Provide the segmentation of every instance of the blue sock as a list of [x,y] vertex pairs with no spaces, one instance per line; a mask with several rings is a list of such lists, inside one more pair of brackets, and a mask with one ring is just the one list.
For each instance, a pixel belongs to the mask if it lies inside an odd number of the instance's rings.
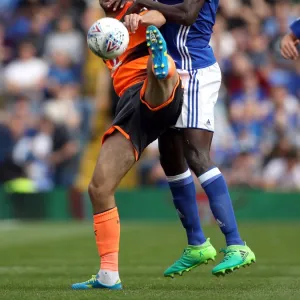
[[237,225],[233,208],[231,200],[225,180],[219,169],[215,167],[211,169],[199,177],[200,182],[207,195],[209,199],[211,210],[223,234],[225,235],[227,246],[234,245],[245,245],[241,238],[238,231]]
[[190,170],[188,170],[184,173],[176,176],[167,177],[169,184],[173,197],[173,201],[184,228],[185,228],[189,245],[199,245],[203,244],[206,240],[200,224],[200,220],[198,208],[196,200],[196,192],[195,187],[192,176]]

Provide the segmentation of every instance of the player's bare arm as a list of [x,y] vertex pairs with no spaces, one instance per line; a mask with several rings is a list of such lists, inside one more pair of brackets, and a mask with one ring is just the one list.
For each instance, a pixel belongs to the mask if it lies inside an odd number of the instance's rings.
[[119,9],[122,9],[128,0],[117,0],[113,1],[109,0],[99,0],[99,3],[102,8],[103,8],[103,5],[107,10],[116,11]]
[[293,33],[289,33],[284,36],[281,42],[281,53],[284,58],[292,60],[296,60],[299,56],[299,53],[297,48],[296,47],[298,43],[299,45],[299,40]]
[[146,26],[153,25],[159,28],[166,23],[166,19],[165,18],[160,12],[153,10],[152,10],[140,15],[142,14],[130,14],[125,16],[124,21],[125,26],[127,27],[130,32],[134,33],[138,29],[139,25]]
[[[164,4],[150,0],[136,0],[134,5],[130,9],[130,11],[138,7],[145,7],[150,10],[156,10],[162,13],[165,18],[166,18],[167,22],[172,22],[187,26],[191,25],[195,22],[200,11],[204,4],[208,0],[185,0],[181,3],[173,5]],[[113,1],[115,0],[110,0]]]
[[[150,10],[156,10],[162,13],[168,22],[172,22],[187,26],[192,25],[195,21],[197,17],[199,12],[207,0],[185,0],[181,3],[173,5],[169,5],[157,2],[150,0],[135,0],[134,3],[128,11],[128,14],[136,13],[142,8],[144,7]],[[124,6],[124,0],[104,0],[106,7],[119,7]]]

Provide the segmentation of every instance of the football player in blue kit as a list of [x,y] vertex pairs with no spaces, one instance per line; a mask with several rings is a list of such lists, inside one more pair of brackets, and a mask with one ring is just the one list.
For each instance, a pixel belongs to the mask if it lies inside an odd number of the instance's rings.
[[299,52],[297,48],[298,43],[299,45],[300,37],[300,18],[293,22],[290,27],[291,31],[291,32],[286,34],[283,38],[281,42],[281,53],[284,58],[292,60],[296,60],[299,56]]
[[[164,276],[173,277],[215,259],[216,251],[209,240],[205,235],[201,227],[196,199],[196,192],[191,170],[196,174],[209,200],[211,210],[226,240],[226,248],[221,250],[224,254],[223,260],[213,268],[212,273],[217,276],[226,274],[243,266],[250,265],[256,260],[255,255],[240,237],[228,188],[223,175],[210,158],[210,151],[214,130],[214,107],[216,103],[221,83],[221,72],[212,49],[209,44],[214,27],[219,0],[162,0],[158,2],[150,0],[137,0],[127,14],[132,15],[136,9],[144,8],[160,11],[168,22],[160,29],[166,41],[169,54],[174,60],[184,86],[184,101],[181,114],[174,128],[171,128],[159,138],[159,145],[161,164],[166,174],[173,197],[174,204],[187,235],[188,245],[179,259],[165,271]],[[106,0],[112,9],[124,5],[125,0]],[[134,27],[139,25],[137,20]]]

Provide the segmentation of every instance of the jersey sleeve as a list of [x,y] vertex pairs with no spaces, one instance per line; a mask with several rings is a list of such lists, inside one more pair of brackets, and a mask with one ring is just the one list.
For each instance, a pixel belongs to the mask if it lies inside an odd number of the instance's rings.
[[148,9],[146,8],[142,8],[139,13],[140,16],[141,14],[141,16],[148,12]]
[[294,22],[291,24],[290,28],[293,34],[299,39],[300,39],[300,18],[298,19]]

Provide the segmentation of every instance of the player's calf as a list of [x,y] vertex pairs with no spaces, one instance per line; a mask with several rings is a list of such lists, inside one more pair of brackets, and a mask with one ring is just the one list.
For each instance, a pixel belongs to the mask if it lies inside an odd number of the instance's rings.
[[172,98],[172,94],[179,83],[179,76],[176,71],[175,63],[172,58],[168,55],[166,43],[163,37],[160,32],[155,26],[151,25],[147,29],[146,33],[147,45],[151,54],[149,58],[147,68],[148,72],[148,76],[144,86],[143,94],[146,101],[152,107],[156,107],[161,105],[166,102]]
[[184,129],[183,131],[184,141],[189,141],[189,143],[184,142],[184,155],[190,168],[191,168],[196,175],[198,177],[208,171],[214,165],[210,158],[210,148],[213,136],[212,132],[205,130]]

